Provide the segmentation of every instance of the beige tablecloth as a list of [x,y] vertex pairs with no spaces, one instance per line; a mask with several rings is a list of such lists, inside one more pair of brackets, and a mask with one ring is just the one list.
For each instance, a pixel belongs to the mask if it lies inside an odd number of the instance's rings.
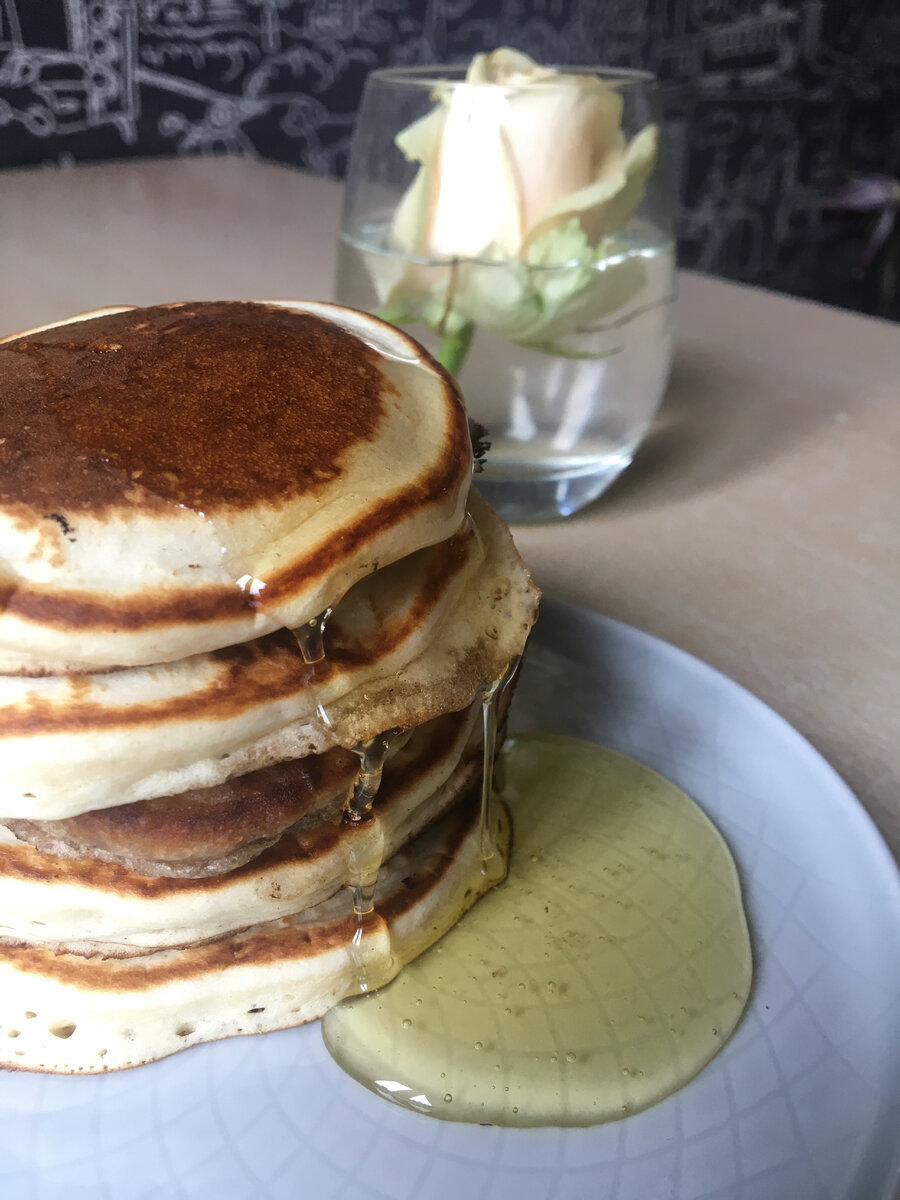
[[[590,510],[561,524],[518,528],[517,541],[545,591],[615,616],[681,646],[744,684],[796,726],[842,774],[897,850],[900,840],[900,327],[688,273],[681,278],[678,347],[673,382],[653,431],[627,474]],[[0,176],[0,241],[4,266],[0,288],[0,331],[11,332],[84,309],[122,302],[144,304],[172,299],[321,297],[329,295],[340,198],[339,186],[283,168],[237,159],[193,159],[9,172]]]

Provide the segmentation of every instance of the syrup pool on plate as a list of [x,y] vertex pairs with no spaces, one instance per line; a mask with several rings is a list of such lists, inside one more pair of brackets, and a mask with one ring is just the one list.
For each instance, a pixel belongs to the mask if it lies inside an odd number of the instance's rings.
[[750,944],[735,865],[718,831],[688,795],[641,764],[601,746],[555,735],[527,734],[510,739],[501,758],[501,791],[513,814],[514,836],[509,876],[460,921],[439,943],[379,992],[348,1000],[327,1014],[322,1025],[326,1046],[341,1067],[371,1090],[409,1108],[450,1120],[511,1126],[590,1125],[638,1112],[682,1087],[717,1053],[737,1025],[749,994],[752,970]]

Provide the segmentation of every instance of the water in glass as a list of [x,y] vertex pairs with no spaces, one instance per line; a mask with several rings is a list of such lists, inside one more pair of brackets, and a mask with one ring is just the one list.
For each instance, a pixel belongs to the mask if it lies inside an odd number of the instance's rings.
[[[512,343],[483,328],[478,329],[458,377],[470,414],[487,428],[491,446],[484,474],[478,477],[478,487],[507,521],[535,521],[571,514],[601,494],[630,461],[656,411],[667,382],[672,350],[675,255],[671,237],[644,220],[633,220],[620,235],[620,258],[638,259],[643,270],[643,285],[598,321],[567,333],[549,352]],[[373,260],[395,257],[387,247],[386,222],[370,221],[342,235],[338,249],[337,296],[341,303],[378,313],[378,302],[369,271]],[[434,353],[440,340],[425,324],[411,323],[405,328]],[[419,278],[447,271],[447,263],[415,261]],[[539,268],[548,271],[568,269],[563,266]],[[614,265],[607,259],[600,270]]]

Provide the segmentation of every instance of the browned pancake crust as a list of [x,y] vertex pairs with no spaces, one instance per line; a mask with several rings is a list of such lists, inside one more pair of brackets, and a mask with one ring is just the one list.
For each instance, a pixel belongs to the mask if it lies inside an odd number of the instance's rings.
[[[304,922],[300,913],[298,918],[287,917],[190,948],[181,955],[165,949],[134,958],[87,957],[0,937],[0,958],[17,969],[88,990],[93,987],[131,989],[155,986],[165,982],[187,979],[243,963],[259,965],[320,953],[349,941],[359,920],[351,914],[340,919],[311,925]],[[398,919],[436,885],[451,866],[460,845],[478,821],[480,804],[476,788],[471,788],[468,796],[443,819],[441,846],[403,880],[405,886],[377,905],[377,918],[390,922]]]
[[267,767],[211,787],[91,812],[58,821],[7,820],[3,823],[15,836],[47,853],[71,858],[94,857],[152,875],[207,876],[235,868],[260,854],[322,798],[328,799],[350,789],[360,763],[352,752],[337,748],[326,753]]
[[340,475],[346,450],[375,437],[391,387],[379,369],[379,355],[358,338],[313,315],[260,304],[225,302],[137,309],[58,326],[0,346],[0,498],[74,516],[126,502],[131,509],[158,501],[198,509],[212,506],[242,509],[317,491]]
[[208,720],[225,720],[253,706],[266,703],[279,695],[289,695],[324,682],[340,671],[365,666],[390,653],[421,625],[465,561],[473,531],[469,528],[434,548],[434,566],[408,609],[401,616],[383,610],[376,637],[363,639],[341,629],[339,608],[327,627],[324,638],[325,658],[311,665],[304,662],[291,632],[284,630],[257,640],[213,651],[209,658],[216,664],[214,677],[205,689],[180,698],[123,709],[105,707],[86,698],[86,677],[70,675],[71,702],[62,708],[31,694],[26,702],[0,709],[0,748],[3,738],[136,725],[157,723],[162,737],[167,722],[182,720],[189,714],[201,714]]
[[[57,326],[0,345],[0,502],[26,522],[49,521],[75,539],[80,515],[98,518],[183,505],[206,514],[281,505],[292,497],[315,494],[341,475],[343,456],[376,437],[385,405],[397,391],[379,369],[379,354],[357,337],[312,314],[251,302],[201,302],[130,310]],[[204,585],[190,591],[145,590],[139,595],[97,597],[78,591],[0,583],[0,604],[20,619],[61,629],[134,629],[233,620],[248,609],[277,605],[293,594],[298,582],[332,569],[337,561],[356,553],[411,510],[439,502],[466,483],[473,465],[466,414],[452,378],[432,363],[445,377],[449,431],[420,477],[361,512],[335,536],[267,577],[264,597],[254,597],[232,586]]]

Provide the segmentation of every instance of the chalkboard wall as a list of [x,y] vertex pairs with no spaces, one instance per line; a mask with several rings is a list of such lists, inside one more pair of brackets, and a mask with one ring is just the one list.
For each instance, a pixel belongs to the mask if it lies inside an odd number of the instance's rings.
[[[9,0],[0,0],[0,167],[142,155],[224,153],[260,156],[326,174],[341,176],[364,77],[375,66],[466,60],[472,53],[504,44],[518,47],[543,62],[607,64],[652,69],[661,78],[677,186],[681,262],[693,268],[891,316],[900,316],[896,285],[900,232],[893,225],[900,188],[900,9],[899,0],[444,0]],[[843,197],[848,180],[875,180]]]

